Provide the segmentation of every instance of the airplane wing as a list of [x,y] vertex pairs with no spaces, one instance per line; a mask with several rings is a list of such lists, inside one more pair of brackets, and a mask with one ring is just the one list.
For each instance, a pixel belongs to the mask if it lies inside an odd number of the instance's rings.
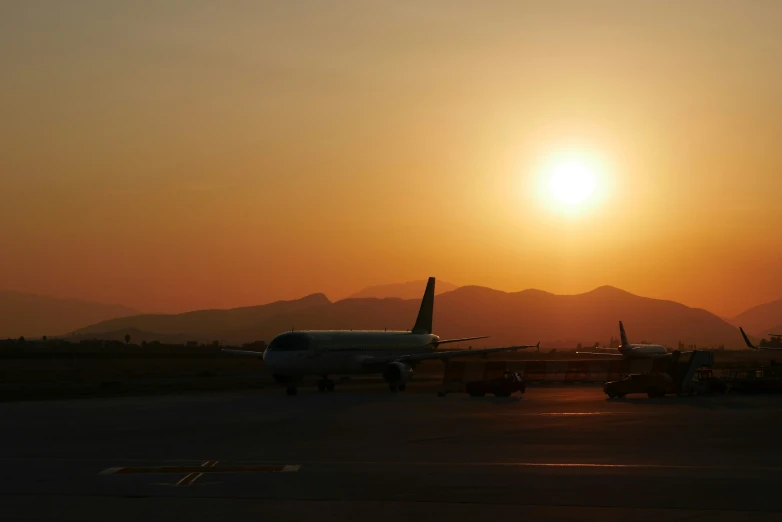
[[513,351],[529,348],[535,348],[539,347],[539,343],[535,345],[524,345],[505,347],[483,349],[471,350],[465,350],[437,351],[429,353],[415,354],[399,357],[394,361],[403,362],[418,362],[426,360],[442,360],[460,356],[484,355],[491,353]]
[[454,339],[440,340],[433,344],[437,345],[467,341],[472,340],[485,339],[491,336],[478,336],[476,337],[470,337]]
[[362,364],[365,366],[376,366],[395,362],[408,363],[416,363],[428,360],[445,360],[456,357],[464,356],[485,355],[491,353],[514,351],[522,349],[539,347],[539,343],[535,345],[522,345],[506,347],[470,350],[462,350],[438,351],[392,357],[371,357],[364,360]]
[[[591,352],[585,352],[577,351],[576,354],[589,355],[595,356],[614,357],[624,358],[626,356],[620,353],[619,354],[615,353]],[[662,353],[644,357],[647,358],[652,358],[667,357],[671,355],[671,353]],[[688,354],[693,352],[691,351],[687,351],[679,353],[683,354]]]
[[253,351],[232,349],[222,349],[221,352],[233,355],[252,357],[263,358],[264,352]]

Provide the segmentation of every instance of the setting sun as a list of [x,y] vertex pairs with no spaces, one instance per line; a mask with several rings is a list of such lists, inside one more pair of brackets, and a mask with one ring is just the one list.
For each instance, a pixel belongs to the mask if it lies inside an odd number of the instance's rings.
[[593,152],[577,151],[555,152],[542,162],[536,169],[539,201],[555,213],[563,213],[569,215],[580,215],[587,209],[604,200],[609,190],[609,178],[605,164]]
[[557,164],[553,169],[548,184],[548,188],[551,196],[555,199],[564,204],[575,205],[581,204],[591,197],[595,190],[596,186],[596,178],[594,172],[587,166],[576,161],[568,161]]

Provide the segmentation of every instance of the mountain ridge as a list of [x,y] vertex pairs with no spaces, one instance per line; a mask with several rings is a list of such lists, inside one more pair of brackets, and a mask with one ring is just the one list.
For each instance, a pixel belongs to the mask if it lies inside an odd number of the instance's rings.
[[[420,297],[426,285],[426,280],[415,280],[402,283],[395,283],[370,286],[363,289],[348,296],[347,298],[381,298],[392,297],[404,299],[412,299]],[[448,282],[438,280],[435,293],[437,295],[456,289],[458,286]]]
[[[544,345],[573,347],[578,343],[593,345],[595,341],[605,345],[611,337],[618,337],[618,321],[623,319],[631,342],[657,342],[676,348],[679,342],[707,347],[724,345],[729,348],[743,348],[741,338],[736,328],[706,310],[689,307],[678,302],[644,297],[607,285],[579,294],[559,295],[535,289],[510,292],[470,285],[439,294],[435,302],[435,332],[445,338],[491,335],[490,343],[494,346],[542,341]],[[76,336],[93,335],[130,328],[166,335],[191,336],[192,340],[234,342],[268,341],[275,335],[286,330],[347,329],[407,330],[412,327],[421,299],[379,298],[347,298],[332,302],[324,294],[312,294],[301,299],[226,310],[203,310],[178,314],[149,314],[101,322],[75,331]]]
[[779,299],[752,307],[737,315],[729,319],[729,322],[735,326],[742,326],[747,332],[759,337],[767,336],[768,333],[782,333],[777,331],[773,331],[774,328],[780,329],[778,325],[782,324],[782,299]]
[[137,314],[137,310],[123,305],[102,303],[78,299],[58,298],[29,293],[0,290],[0,338],[14,338],[22,336],[34,337],[62,335],[87,324]]

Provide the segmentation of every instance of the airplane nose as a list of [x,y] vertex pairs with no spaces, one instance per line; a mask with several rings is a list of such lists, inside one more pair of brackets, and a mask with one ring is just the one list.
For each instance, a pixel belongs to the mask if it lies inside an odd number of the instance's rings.
[[279,366],[279,354],[275,354],[267,349],[264,353],[263,358],[264,364],[266,369],[274,373],[275,369]]

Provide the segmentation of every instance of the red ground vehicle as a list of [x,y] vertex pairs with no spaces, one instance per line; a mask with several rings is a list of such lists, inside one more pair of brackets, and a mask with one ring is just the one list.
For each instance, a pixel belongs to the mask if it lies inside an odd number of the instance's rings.
[[488,380],[472,381],[465,383],[465,391],[471,396],[476,397],[480,397],[490,393],[498,397],[507,397],[516,392],[525,393],[526,387],[521,375],[517,372],[505,371],[502,376]]

